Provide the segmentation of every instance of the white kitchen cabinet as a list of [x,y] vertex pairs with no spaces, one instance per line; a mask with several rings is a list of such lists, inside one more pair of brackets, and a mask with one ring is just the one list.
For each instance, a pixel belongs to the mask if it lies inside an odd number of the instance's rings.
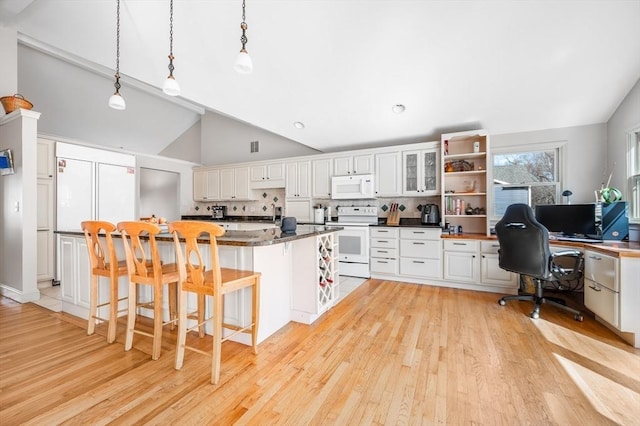
[[58,235],[58,277],[60,281],[61,288],[62,310],[84,319],[88,319],[89,314],[90,294],[90,280],[91,268],[85,238],[65,235]]
[[244,167],[224,168],[220,169],[220,199],[237,201],[242,200],[252,200],[252,192],[249,186],[249,166],[242,166]]
[[444,240],[444,279],[465,282],[472,282],[476,283],[480,281],[480,261],[478,253],[479,251],[479,241],[465,240]]
[[375,192],[377,197],[392,197],[402,195],[402,159],[400,151],[375,154],[375,176],[374,180],[375,186]]
[[37,138],[37,178],[52,179],[54,174],[55,160],[54,152],[55,142],[47,139]]
[[400,242],[399,251],[400,257],[399,270],[400,276],[408,276],[420,278],[427,278],[442,279],[442,242],[440,238],[441,232],[440,228],[402,228],[400,231]]
[[311,161],[301,161],[299,162],[293,162],[285,164],[286,172],[285,195],[287,199],[292,198],[309,198],[311,195],[311,187],[310,183],[311,179]]
[[258,164],[250,166],[250,186],[254,189],[280,188],[285,186],[285,169],[284,162],[272,163]]
[[518,274],[499,268],[499,257],[498,253],[499,245],[498,241],[480,241],[481,253],[481,282],[485,284],[490,284],[504,286],[513,289],[517,289],[518,283],[517,284]]
[[54,241],[53,234],[47,230],[37,230],[37,281],[49,281],[53,280],[54,274],[54,260],[55,256],[54,251]]
[[195,201],[215,201],[220,200],[220,170],[216,169],[214,170],[198,171],[194,171],[193,176],[193,197]]
[[334,174],[333,169],[333,164],[332,159],[328,158],[312,160],[312,198],[331,198],[331,178]]
[[354,155],[334,157],[333,162],[333,175],[338,176],[357,174],[370,174],[374,172],[374,158],[373,154],[361,154],[359,155]]
[[439,180],[440,182],[440,153],[438,148],[430,149],[406,151],[402,152],[403,160],[403,175],[402,179],[403,185],[402,193],[406,196],[428,196],[439,195],[440,191]]
[[389,275],[393,276],[398,274],[398,261],[399,231],[397,228],[383,227],[371,227],[370,262],[370,270],[372,274]]

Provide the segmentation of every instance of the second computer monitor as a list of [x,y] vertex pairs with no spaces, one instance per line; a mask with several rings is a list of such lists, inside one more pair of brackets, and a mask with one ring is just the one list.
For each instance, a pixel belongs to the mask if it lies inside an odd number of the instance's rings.
[[596,234],[596,225],[595,204],[568,204],[566,205],[537,205],[535,209],[535,215],[537,220],[551,232],[561,233],[567,236],[582,235],[586,236]]

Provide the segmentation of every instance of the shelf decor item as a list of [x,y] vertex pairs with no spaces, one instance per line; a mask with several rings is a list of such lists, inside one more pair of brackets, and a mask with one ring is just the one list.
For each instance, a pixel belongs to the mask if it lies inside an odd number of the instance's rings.
[[0,101],[7,115],[17,109],[24,109],[29,110],[33,108],[33,104],[27,100],[20,94],[14,94],[16,95],[1,97]]
[[606,204],[610,204],[619,201],[623,199],[622,193],[619,189],[612,187],[607,187],[600,190],[599,193],[601,201]]

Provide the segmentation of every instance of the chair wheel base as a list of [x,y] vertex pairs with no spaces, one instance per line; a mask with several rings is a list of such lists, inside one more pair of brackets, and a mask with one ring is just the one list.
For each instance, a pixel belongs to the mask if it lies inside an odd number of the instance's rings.
[[575,321],[583,322],[583,316],[579,314],[574,315],[574,317]]
[[531,313],[530,316],[533,319],[539,319],[539,312],[535,312],[535,311]]
[[499,305],[504,306],[506,305],[506,301],[503,299],[501,299],[498,301]]

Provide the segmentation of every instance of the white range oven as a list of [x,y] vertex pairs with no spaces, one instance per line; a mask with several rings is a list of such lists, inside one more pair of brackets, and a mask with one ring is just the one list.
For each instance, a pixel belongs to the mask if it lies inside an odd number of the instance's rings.
[[377,207],[341,207],[337,208],[338,222],[327,222],[325,226],[338,226],[344,229],[338,232],[339,250],[339,274],[342,275],[366,278],[370,278],[370,237],[369,226],[378,223],[377,212]]

